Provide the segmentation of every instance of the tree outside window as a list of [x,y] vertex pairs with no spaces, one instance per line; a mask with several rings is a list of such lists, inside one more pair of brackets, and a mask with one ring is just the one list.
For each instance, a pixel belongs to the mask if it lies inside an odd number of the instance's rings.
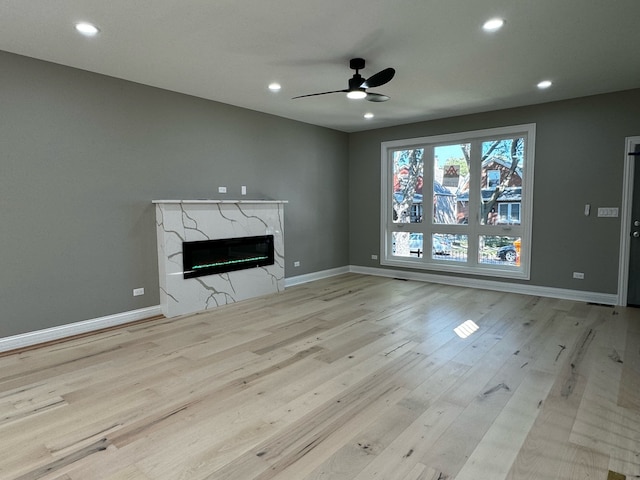
[[528,278],[529,262],[532,191],[534,125],[519,126],[410,140],[403,145],[402,141],[386,142],[383,146],[383,178],[389,209],[383,209],[383,264],[415,267],[456,271],[465,270],[475,273]]

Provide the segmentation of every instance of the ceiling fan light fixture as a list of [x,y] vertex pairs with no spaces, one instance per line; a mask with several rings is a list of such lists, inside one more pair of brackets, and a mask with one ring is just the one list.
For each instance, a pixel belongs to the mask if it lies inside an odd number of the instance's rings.
[[350,99],[364,99],[367,95],[367,93],[363,90],[352,90],[347,93],[347,97]]

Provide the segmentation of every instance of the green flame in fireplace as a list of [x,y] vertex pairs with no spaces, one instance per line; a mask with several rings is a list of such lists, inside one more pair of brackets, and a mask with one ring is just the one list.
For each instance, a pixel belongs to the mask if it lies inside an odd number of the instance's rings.
[[219,262],[210,263],[208,264],[196,265],[191,268],[195,269],[201,269],[205,268],[222,266],[227,265],[244,263],[261,260],[268,260],[268,256],[258,256],[254,257],[246,258],[234,260],[227,260]]

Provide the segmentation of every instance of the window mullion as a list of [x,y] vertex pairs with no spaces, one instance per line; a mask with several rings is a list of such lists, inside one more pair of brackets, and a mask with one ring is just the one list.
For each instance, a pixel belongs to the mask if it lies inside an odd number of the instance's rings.
[[470,151],[470,163],[469,167],[470,173],[469,198],[469,221],[468,244],[468,256],[467,261],[470,266],[475,266],[479,263],[477,254],[479,246],[478,241],[480,226],[481,188],[481,175],[482,167],[481,148],[482,142],[479,140],[474,140],[470,142],[471,146]]

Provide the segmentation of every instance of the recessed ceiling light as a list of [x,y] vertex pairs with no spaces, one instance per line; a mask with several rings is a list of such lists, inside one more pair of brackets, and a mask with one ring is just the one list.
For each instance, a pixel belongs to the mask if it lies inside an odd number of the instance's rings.
[[498,30],[504,26],[505,22],[505,20],[501,18],[492,18],[484,23],[482,28],[487,32],[494,32]]
[[546,89],[552,86],[552,82],[549,80],[545,80],[538,83],[537,86],[540,89]]
[[99,31],[99,29],[94,25],[90,23],[84,22],[78,22],[80,23],[76,23],[75,27],[77,31],[83,35],[88,36],[95,36]]
[[364,115],[365,120],[366,119],[370,119],[374,118],[374,114],[370,112],[366,113]]
[[268,85],[269,90],[273,92],[277,92],[281,90],[281,86],[279,83],[275,82]]

